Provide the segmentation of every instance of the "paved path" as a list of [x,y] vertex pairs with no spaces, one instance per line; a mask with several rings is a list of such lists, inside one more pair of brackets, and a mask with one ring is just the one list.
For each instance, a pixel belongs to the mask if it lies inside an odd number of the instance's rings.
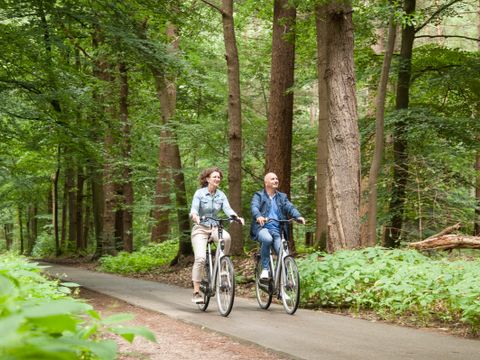
[[273,304],[268,312],[260,309],[254,299],[235,298],[234,308],[228,318],[221,317],[217,311],[215,299],[212,299],[208,310],[204,313],[200,311],[190,302],[191,290],[165,284],[94,272],[66,266],[53,265],[46,270],[53,275],[60,276],[66,281],[72,281],[92,290],[123,300],[140,307],[162,313],[179,320],[201,326],[246,341],[255,343],[293,358],[303,359],[350,360],[362,359],[441,360],[453,359],[464,360],[480,360],[480,341],[464,339],[435,332],[402,327],[314,311],[300,309],[292,316],[286,314],[281,306]]

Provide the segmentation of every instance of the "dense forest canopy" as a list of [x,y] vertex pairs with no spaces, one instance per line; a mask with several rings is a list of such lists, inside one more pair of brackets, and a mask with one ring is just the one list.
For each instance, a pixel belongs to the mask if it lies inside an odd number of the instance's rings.
[[[185,219],[192,196],[198,186],[197,175],[204,168],[214,165],[226,172],[221,188],[228,192],[231,160],[232,122],[224,29],[227,1],[167,1],[134,0],[121,2],[32,0],[28,1],[0,1],[0,204],[0,247],[41,255],[71,251],[102,254],[171,238],[181,238],[186,234]],[[397,35],[385,94],[385,145],[378,180],[376,243],[381,245],[395,227],[391,220],[400,219],[398,235],[390,245],[422,239],[453,223],[462,222],[465,232],[479,234],[480,162],[480,55],[480,4],[476,1],[359,1],[347,2],[300,0],[283,3],[283,7],[296,10],[293,24],[280,40],[294,45],[294,82],[284,93],[293,94],[291,160],[289,189],[293,201],[309,223],[295,236],[300,244],[322,246],[308,235],[316,231],[318,197],[314,189],[319,186],[317,173],[319,137],[319,88],[327,80],[330,120],[336,105],[354,104],[356,116],[345,116],[357,130],[360,144],[358,210],[359,242],[364,245],[369,171],[375,149],[375,99],[385,53],[389,18],[395,26]],[[261,188],[271,150],[267,149],[273,101],[271,95],[272,48],[274,1],[233,1],[234,38],[238,52],[241,98],[241,209],[235,209],[246,218],[250,217],[249,205],[253,192]],[[327,7],[327,17],[335,20],[334,12],[353,17],[352,53],[354,96],[335,102],[333,62],[324,75],[318,73],[318,54],[316,9]],[[398,97],[401,74],[408,74],[406,107]],[[333,27],[325,31],[330,49],[345,48],[333,40]],[[152,228],[163,220],[163,239],[152,237]],[[405,58],[404,38],[411,35],[411,56]],[[248,247],[248,227],[242,231]],[[188,254],[188,245],[179,253]],[[395,152],[401,145],[402,157]]]

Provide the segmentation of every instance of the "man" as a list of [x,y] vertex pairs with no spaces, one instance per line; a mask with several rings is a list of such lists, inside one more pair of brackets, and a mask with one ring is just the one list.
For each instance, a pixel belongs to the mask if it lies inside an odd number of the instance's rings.
[[[285,220],[293,218],[305,225],[305,219],[301,216],[299,212],[288,199],[286,194],[277,190],[279,183],[278,177],[273,173],[266,173],[264,180],[264,189],[255,193],[251,202],[252,221],[251,230],[251,235],[252,239],[261,242],[261,260],[263,268],[260,279],[268,279],[269,275],[269,263],[270,247],[272,243],[277,254],[278,254],[280,249],[281,243],[280,224],[274,221],[266,222],[267,218],[281,220]],[[286,226],[286,237],[288,237],[288,226]]]

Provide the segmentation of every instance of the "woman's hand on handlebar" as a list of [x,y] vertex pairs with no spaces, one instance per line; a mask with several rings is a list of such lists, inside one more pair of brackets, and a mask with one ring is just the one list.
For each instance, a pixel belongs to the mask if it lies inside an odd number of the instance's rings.
[[234,221],[239,222],[242,226],[246,223],[245,222],[244,218],[240,217],[236,215],[232,215],[231,218]]
[[192,221],[196,224],[198,224],[196,225],[200,224],[200,217],[196,214],[191,214]]

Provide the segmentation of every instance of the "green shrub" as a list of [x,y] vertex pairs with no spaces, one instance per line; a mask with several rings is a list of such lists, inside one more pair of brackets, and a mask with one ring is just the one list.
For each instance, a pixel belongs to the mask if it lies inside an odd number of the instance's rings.
[[339,251],[333,254],[316,253],[298,260],[302,283],[302,303],[318,306],[347,307],[357,310],[369,309],[384,317],[393,317],[413,314],[419,321],[426,322],[431,320],[460,321],[470,326],[474,332],[480,327],[480,259],[470,261],[461,259],[451,260],[444,258],[431,259],[414,250],[389,250],[381,248],[368,248],[363,250]]
[[121,252],[115,256],[105,256],[100,259],[100,270],[108,272],[124,274],[135,273],[145,273],[153,270],[172,261],[176,255],[178,250],[178,241],[174,240],[167,241],[157,244],[151,244],[140,248],[140,250],[131,253]]
[[35,242],[35,244],[32,250],[32,257],[37,258],[44,258],[52,256],[55,256],[56,251],[54,238],[51,231],[47,230],[52,226],[46,226],[42,232],[38,236]]
[[71,292],[70,287],[77,284],[66,284],[59,286],[57,281],[47,280],[41,273],[41,267],[36,264],[27,262],[24,258],[8,254],[0,255],[0,334],[0,356],[1,360],[38,359],[115,359],[117,350],[116,343],[110,340],[99,340],[101,334],[106,331],[116,333],[131,341],[134,335],[141,335],[154,341],[153,334],[146,329],[122,327],[114,324],[132,318],[127,314],[118,314],[102,320],[90,305],[69,296]]

